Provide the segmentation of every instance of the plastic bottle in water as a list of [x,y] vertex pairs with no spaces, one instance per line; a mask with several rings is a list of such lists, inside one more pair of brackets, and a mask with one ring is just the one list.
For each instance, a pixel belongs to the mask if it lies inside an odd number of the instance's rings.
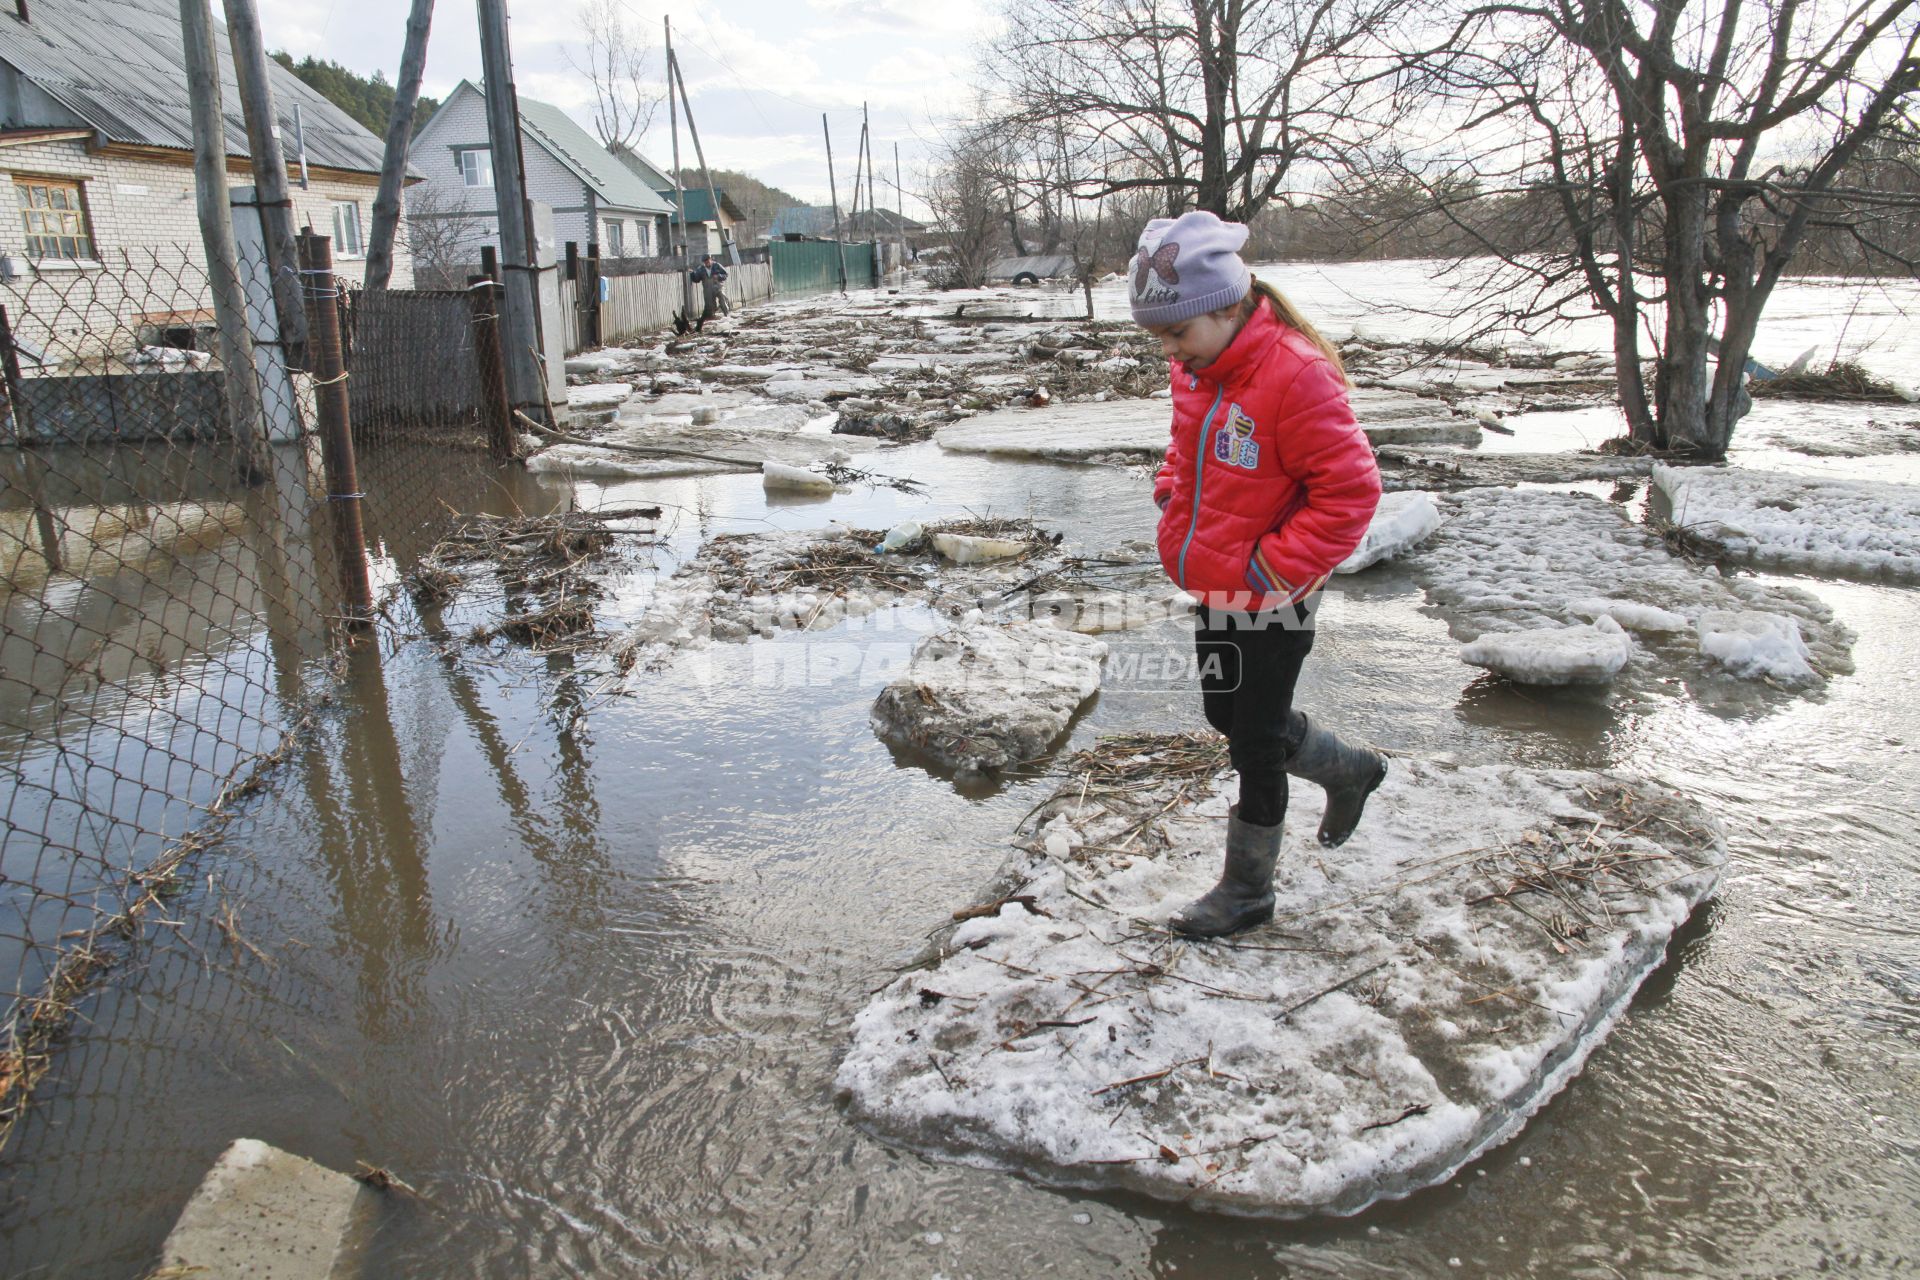
[[921,522],[909,520],[897,525],[889,531],[876,550],[883,553],[905,551],[918,543],[926,536]]

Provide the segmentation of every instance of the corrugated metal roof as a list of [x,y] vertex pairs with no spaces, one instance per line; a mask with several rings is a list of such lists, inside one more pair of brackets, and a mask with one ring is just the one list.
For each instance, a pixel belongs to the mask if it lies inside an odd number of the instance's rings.
[[673,207],[558,107],[522,96],[517,99],[522,126],[594,190],[597,198],[612,208],[643,213],[672,214]]
[[[192,151],[191,119],[177,0],[31,0],[29,22],[22,22],[10,6],[0,14],[0,58],[71,113],[71,118],[13,118],[14,110],[0,124],[3,128],[36,128],[78,123],[94,129],[104,142]],[[278,63],[268,64],[283,148],[293,158],[293,107],[300,104],[308,159],[315,166],[377,173],[382,163],[382,142]],[[225,28],[217,26],[218,63],[222,80],[226,153],[240,158],[250,154]],[[29,100],[23,113],[39,116]]]

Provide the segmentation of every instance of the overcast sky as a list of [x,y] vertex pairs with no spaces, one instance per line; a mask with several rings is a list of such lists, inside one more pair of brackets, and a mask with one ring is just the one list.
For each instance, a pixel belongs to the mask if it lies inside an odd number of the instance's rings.
[[[710,164],[742,170],[810,201],[826,204],[828,187],[820,117],[824,110],[832,127],[835,167],[845,208],[863,99],[872,111],[873,149],[883,184],[892,172],[892,144],[899,143],[909,217],[930,140],[939,121],[967,103],[975,50],[992,29],[989,6],[945,0],[687,0],[672,5],[676,47]],[[408,0],[258,0],[268,48],[335,61],[360,74],[397,75]],[[579,15],[583,0],[508,0],[511,42],[520,94],[560,105],[591,131],[592,94],[582,76],[568,65],[567,54],[585,63]],[[481,79],[474,0],[438,0],[422,92],[441,98],[463,78]],[[656,77],[661,68],[661,8],[648,0],[619,0],[630,22],[645,35]],[[640,147],[663,166],[669,160],[670,139],[664,107]],[[693,164],[691,144],[682,132],[682,163]],[[875,189],[883,207],[894,200]]]

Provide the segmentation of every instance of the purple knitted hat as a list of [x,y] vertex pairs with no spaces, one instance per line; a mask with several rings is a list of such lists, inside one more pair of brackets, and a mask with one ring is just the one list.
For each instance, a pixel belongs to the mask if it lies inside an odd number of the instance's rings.
[[1140,236],[1138,251],[1129,268],[1129,298],[1134,321],[1144,326],[1167,326],[1229,306],[1245,297],[1251,286],[1251,273],[1237,255],[1249,235],[1244,224],[1223,221],[1210,211],[1189,212],[1175,219],[1150,220]]

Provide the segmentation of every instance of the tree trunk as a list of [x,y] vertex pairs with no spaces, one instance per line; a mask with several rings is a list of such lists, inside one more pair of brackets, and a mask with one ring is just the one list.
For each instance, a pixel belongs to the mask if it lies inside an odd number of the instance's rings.
[[1666,260],[1664,265],[1667,284],[1665,342],[1656,383],[1659,429],[1668,448],[1706,452],[1711,448],[1705,413],[1709,387],[1706,370],[1710,332],[1705,279],[1705,201],[1702,195],[1684,190],[1666,197]]
[[1221,45],[1227,33],[1222,29],[1220,6],[1222,0],[1195,0],[1193,5],[1200,65],[1204,86],[1205,110],[1201,133],[1201,172],[1196,198],[1196,208],[1210,211],[1224,219],[1228,217],[1228,169],[1226,147],[1229,69],[1225,66]]

